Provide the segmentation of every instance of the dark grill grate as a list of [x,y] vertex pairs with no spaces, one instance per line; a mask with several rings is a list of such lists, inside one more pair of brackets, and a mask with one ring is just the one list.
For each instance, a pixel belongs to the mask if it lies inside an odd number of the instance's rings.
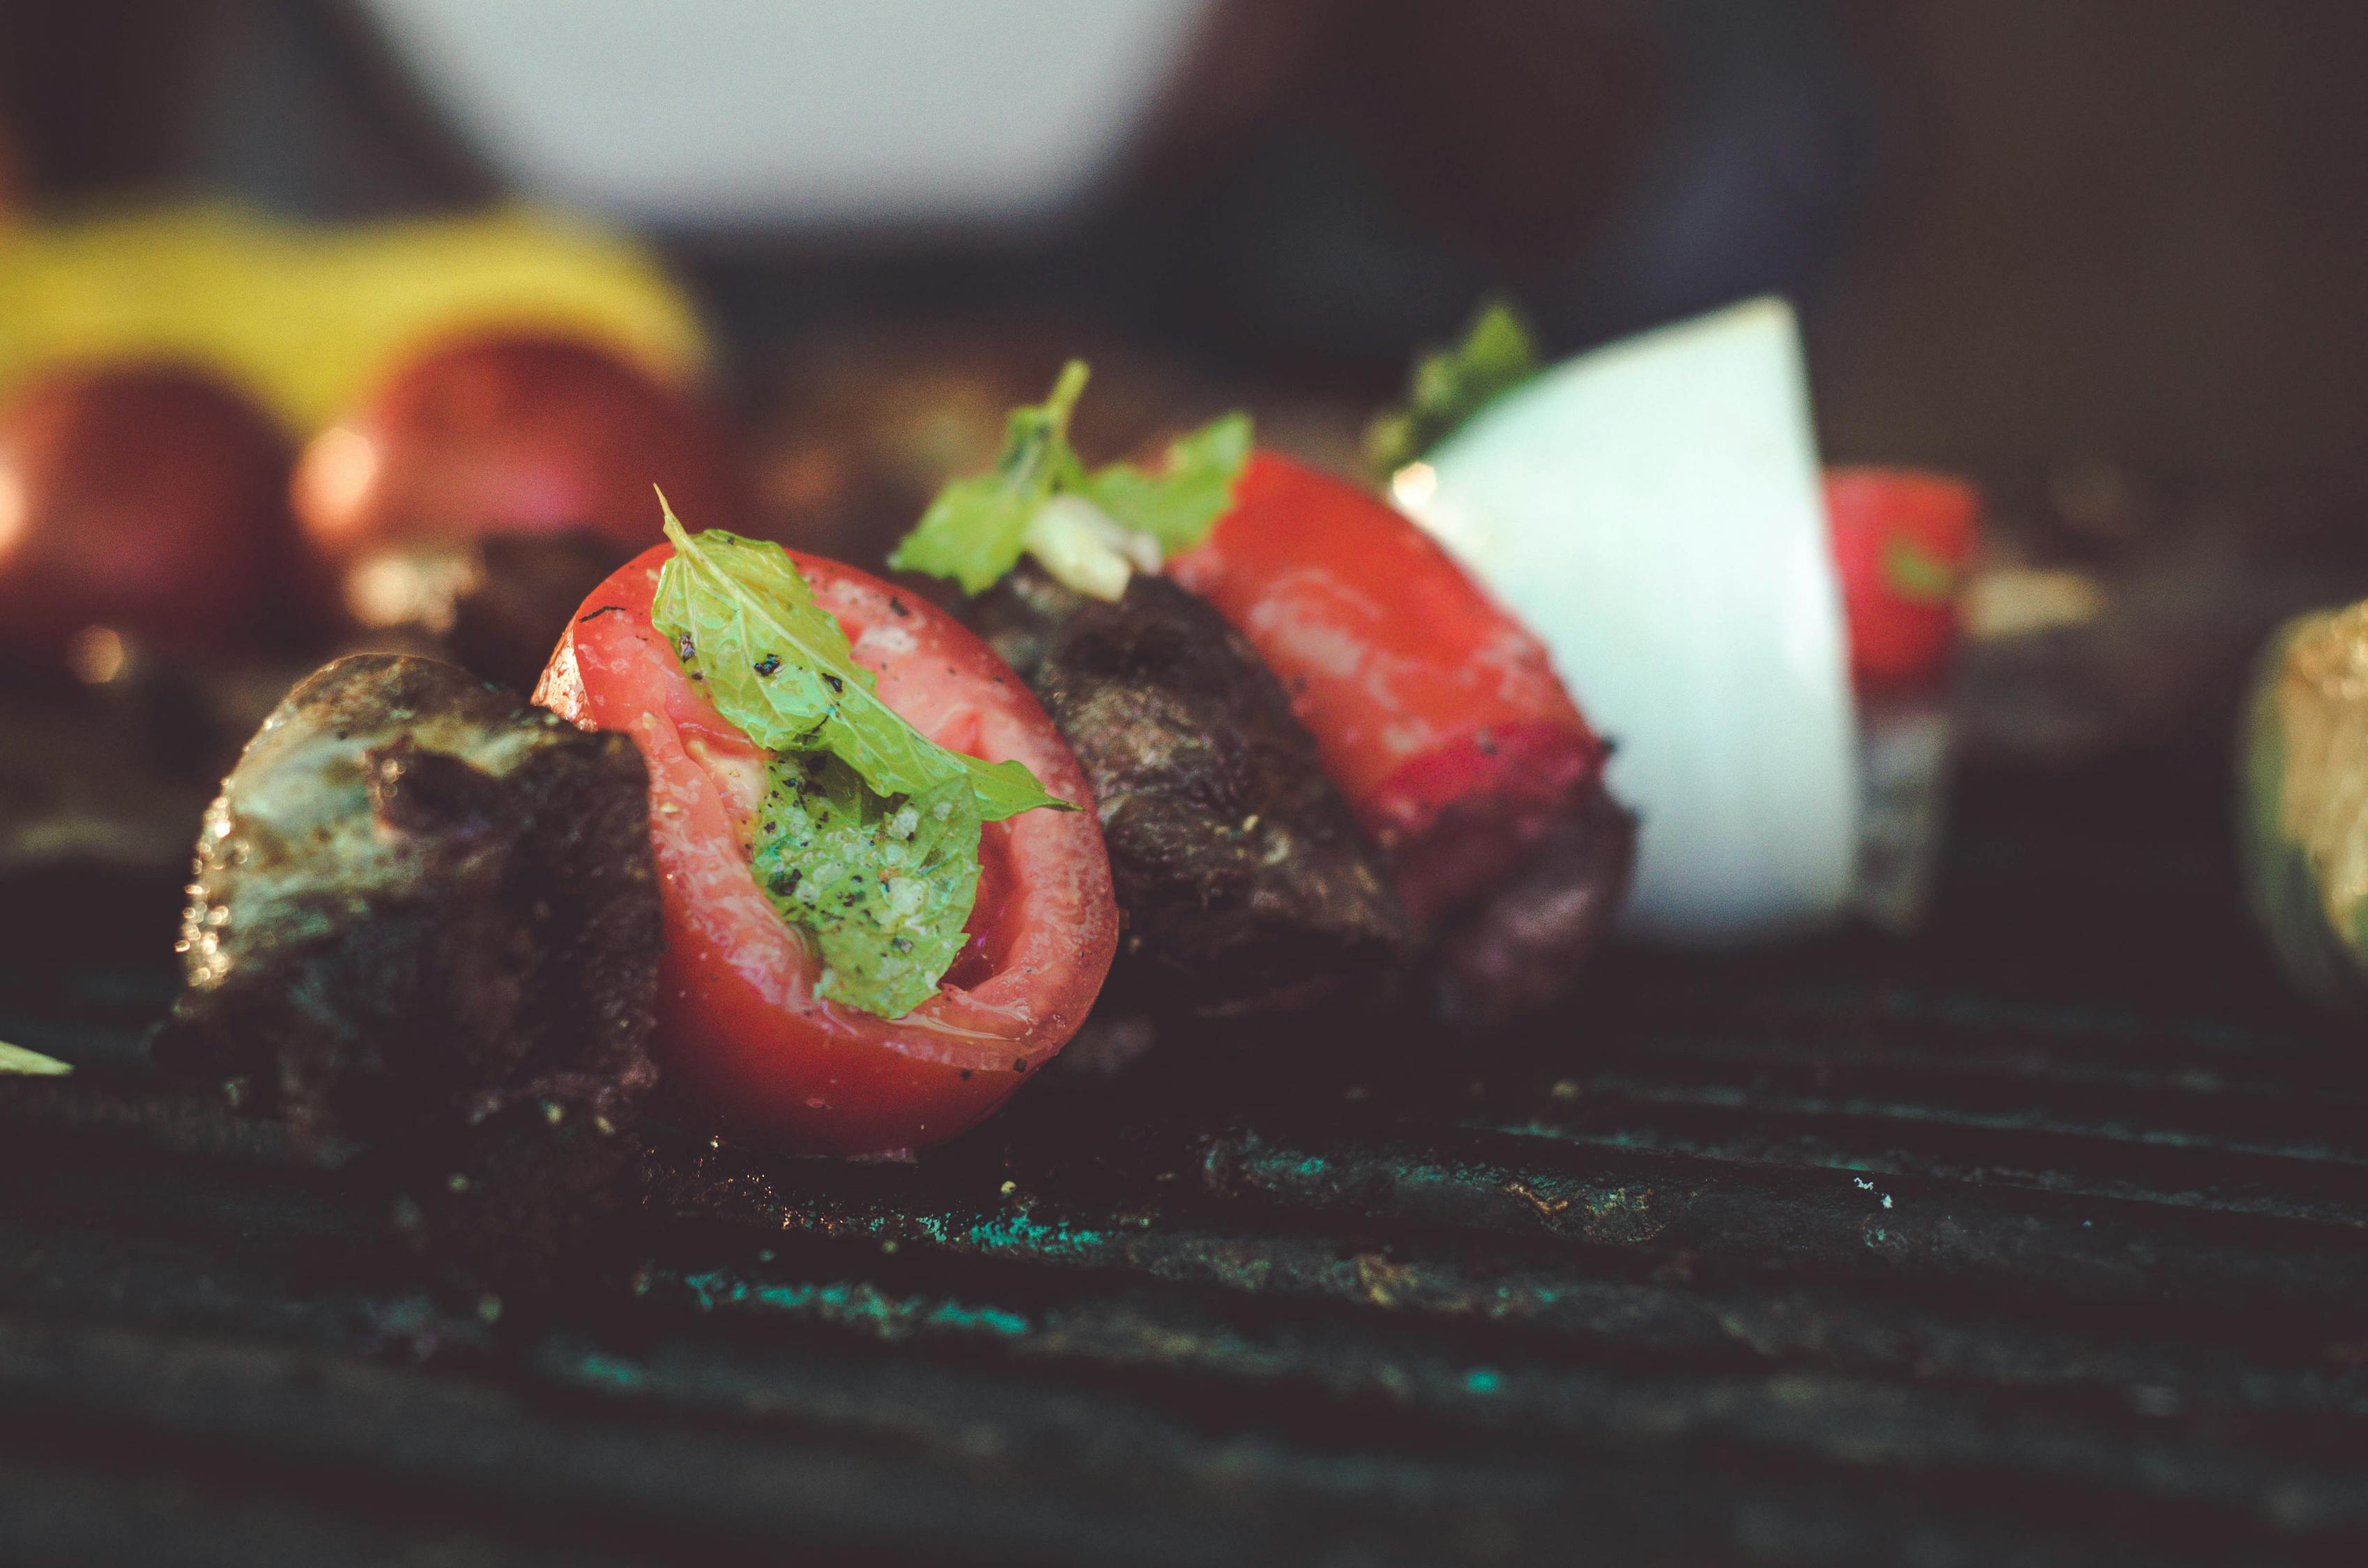
[[1975,784],[1936,931],[1905,947],[1858,938],[1718,963],[1617,955],[1590,1016],[1474,1054],[1339,1032],[1303,1071],[1301,1041],[1251,1041],[1113,1085],[1054,1074],[987,1131],[914,1169],[799,1165],[685,1139],[653,1150],[650,1212],[617,1242],[618,1286],[488,1324],[392,1274],[373,1227],[334,1180],[282,1169],[271,1131],[149,1096],[135,1043],[154,988],[140,971],[93,966],[17,975],[0,1034],[82,1062],[76,1079],[0,1093],[0,1556],[119,1562],[730,1561],[789,1553],[1153,1562],[1519,1561],[1991,1563],[2359,1562],[2368,1541],[2368,1077],[2352,1039],[2286,1000],[2233,916],[2216,760],[2148,757],[2068,781]]

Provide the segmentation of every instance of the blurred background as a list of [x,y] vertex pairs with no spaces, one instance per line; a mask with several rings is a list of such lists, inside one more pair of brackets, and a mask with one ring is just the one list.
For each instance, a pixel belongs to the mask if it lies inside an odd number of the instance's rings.
[[[1970,714],[1970,745],[2067,759],[2220,713],[2259,632],[2282,612],[2363,585],[2352,539],[2368,483],[2368,326],[2349,296],[2368,236],[2368,111],[2355,87],[2368,12],[2329,0],[678,0],[659,15],[619,0],[19,0],[0,11],[0,183],[14,226],[0,248],[0,387],[81,352],[179,332],[75,306],[89,280],[180,247],[211,260],[151,266],[174,299],[151,316],[243,312],[247,324],[199,331],[299,445],[377,400],[402,367],[472,324],[559,320],[693,392],[744,470],[744,526],[861,557],[906,523],[938,479],[991,452],[1002,411],[1076,351],[1098,363],[1082,438],[1110,452],[1235,401],[1253,406],[1268,440],[1350,468],[1361,424],[1401,386],[1411,351],[1452,335],[1485,294],[1516,298],[1554,355],[1763,291],[1788,294],[1804,312],[1824,456],[1962,472],[1989,495],[1991,592],[1975,585],[1971,668],[2006,696]],[[240,258],[290,233],[421,236],[389,221],[468,219],[524,202],[532,223],[413,251],[376,238],[282,283]],[[228,203],[258,227],[189,238],[188,204]],[[105,223],[164,203],[184,225]],[[327,454],[324,494],[359,482]]]
[[0,17],[0,96],[19,212],[169,193],[228,197],[292,217],[346,220],[448,210],[517,193],[651,235],[689,279],[742,385],[812,333],[960,314],[1026,314],[1116,333],[1205,370],[1376,399],[1393,390],[1411,344],[1453,331],[1486,289],[1516,290],[1558,350],[1750,293],[1781,289],[1807,310],[1824,428],[1837,453],[1975,462],[2100,458],[2223,474],[2281,467],[2361,473],[2364,327],[2348,295],[2368,224],[2359,177],[2368,118],[2354,87],[2368,17],[2336,0],[2005,0],[1973,7],[1934,0],[1019,0],[947,6],[922,0],[686,0],[662,24],[624,0],[16,0]]

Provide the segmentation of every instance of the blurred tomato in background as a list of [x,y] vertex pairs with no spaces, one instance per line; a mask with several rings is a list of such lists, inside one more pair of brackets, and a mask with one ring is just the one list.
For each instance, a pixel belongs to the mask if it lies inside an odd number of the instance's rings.
[[1852,675],[1861,688],[1892,689],[1935,682],[1943,675],[1957,635],[1957,606],[1976,551],[1980,499],[1973,487],[1941,473],[1844,466],[1827,472],[1825,492],[1850,629]]
[[266,415],[234,389],[201,371],[182,366],[132,363],[51,369],[22,383],[0,405],[0,649],[40,663],[74,661],[96,674],[121,662],[127,635],[181,656],[257,651],[268,644],[268,617],[284,612],[294,554],[284,498],[289,443]]

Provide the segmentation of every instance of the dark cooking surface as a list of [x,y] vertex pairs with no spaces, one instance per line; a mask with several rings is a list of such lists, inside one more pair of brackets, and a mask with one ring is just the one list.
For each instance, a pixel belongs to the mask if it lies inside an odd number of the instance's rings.
[[917,1168],[765,1165],[694,1142],[658,1152],[654,1211],[616,1240],[617,1283],[550,1311],[507,1301],[492,1325],[389,1278],[373,1225],[324,1177],[278,1169],[274,1138],[220,1111],[143,1101],[135,1045],[157,981],[131,960],[64,962],[30,927],[105,931],[17,901],[0,1036],[85,1064],[65,1085],[0,1087],[0,1558],[136,1562],[734,1561],[797,1552],[1090,1562],[1502,1561],[2024,1562],[2363,1561],[2368,1528],[2368,1053],[2283,997],[2233,913],[2217,758],[2131,761],[2058,781],[1990,778],[1970,785],[1938,927],[1907,947],[1856,937],[1749,960],[1611,956],[1593,1022],[1540,1030],[1497,1059],[1456,1059],[1434,1041],[1394,1069],[1343,1025],[1312,1083],[1162,1067],[1116,1085],[1054,1074],[987,1130]]

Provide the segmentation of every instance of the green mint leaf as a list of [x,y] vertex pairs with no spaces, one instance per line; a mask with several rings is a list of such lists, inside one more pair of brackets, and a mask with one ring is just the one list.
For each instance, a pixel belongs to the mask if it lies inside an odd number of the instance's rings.
[[30,1050],[0,1041],[0,1075],[60,1076],[70,1074],[74,1070],[71,1065]]
[[1087,476],[1080,492],[1123,527],[1152,536],[1168,555],[1197,545],[1232,505],[1234,492],[1252,449],[1252,425],[1247,415],[1239,412],[1224,415],[1172,443],[1163,471],[1154,475],[1125,462],[1112,462]]
[[884,1017],[900,1017],[937,994],[940,978],[961,952],[980,873],[981,815],[975,795],[956,777],[910,795],[877,793],[847,762],[827,754],[808,753],[775,758],[757,820],[751,862],[758,883],[781,916],[810,938],[822,966],[814,994]]
[[1900,597],[1912,603],[1937,604],[1947,602],[1956,591],[1958,576],[1948,562],[1907,537],[1895,535],[1884,542],[1881,563],[1884,579]]
[[990,472],[948,483],[889,558],[891,567],[954,579],[968,596],[984,592],[1019,562],[1028,524],[1046,499],[1082,478],[1082,469],[1067,439],[1068,420],[1089,373],[1082,360],[1067,363],[1046,403],[1017,408],[1008,417],[1004,448]]
[[1411,374],[1405,404],[1374,419],[1364,438],[1368,460],[1383,483],[1399,469],[1423,456],[1493,399],[1534,377],[1543,367],[1532,333],[1517,309],[1507,301],[1485,301],[1459,344],[1420,356]]
[[769,753],[767,787],[750,837],[751,869],[778,913],[807,939],[820,964],[815,994],[885,1017],[899,1017],[928,1000],[966,941],[963,929],[977,892],[981,824],[1042,806],[1067,809],[1016,761],[991,765],[934,744],[878,699],[873,675],[857,663],[846,634],[780,546],[712,530],[691,536],[666,507],[663,528],[676,552],[661,569],[651,619],[722,714]]
[[713,530],[689,535],[667,507],[663,528],[676,552],[660,572],[651,619],[723,716],[770,753],[824,751],[841,758],[880,795],[916,795],[953,776],[967,778],[985,820],[1000,820],[1037,807],[1072,808],[1044,790],[1025,766],[1014,760],[991,764],[936,745],[877,698],[872,675],[855,661],[848,638],[779,545]]
[[954,579],[968,596],[982,593],[1011,570],[1026,549],[1029,526],[1047,501],[1059,494],[1076,494],[1088,500],[1118,524],[1153,537],[1168,554],[1198,543],[1227,508],[1252,447],[1252,426],[1247,414],[1225,415],[1173,443],[1161,471],[1154,473],[1121,461],[1087,472],[1067,439],[1069,419],[1089,373],[1083,361],[1069,361],[1046,403],[1017,408],[1009,417],[1004,448],[990,472],[949,483],[889,558],[890,566]]

